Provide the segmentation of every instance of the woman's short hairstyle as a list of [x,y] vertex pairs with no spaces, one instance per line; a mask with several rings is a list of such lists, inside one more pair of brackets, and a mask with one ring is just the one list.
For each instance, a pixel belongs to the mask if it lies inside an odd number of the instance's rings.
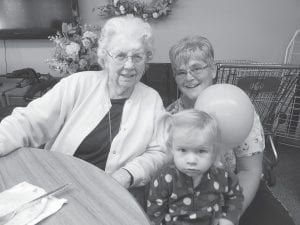
[[111,41],[115,36],[123,36],[133,40],[137,40],[141,41],[144,47],[145,53],[146,51],[147,61],[153,58],[154,46],[154,42],[152,30],[151,26],[146,22],[141,19],[132,15],[127,15],[125,16],[115,17],[108,20],[103,27],[101,31],[100,37],[98,43],[98,59],[99,63],[103,68],[105,60],[107,56],[107,48]]
[[170,48],[169,52],[169,56],[174,72],[179,67],[184,64],[186,66],[191,59],[196,59],[202,61],[208,65],[212,65],[214,62],[214,50],[212,45],[208,39],[204,37],[198,35],[194,35],[192,36],[188,36],[180,40]]
[[199,131],[202,135],[198,137],[206,141],[212,142],[217,150],[217,145],[219,141],[219,130],[217,122],[215,118],[207,113],[206,112],[194,109],[187,109],[189,110],[184,110],[173,115],[172,116],[172,124],[169,135],[168,144],[172,150],[173,136],[175,130],[179,131],[183,138],[188,141],[190,139],[195,135],[199,135]]

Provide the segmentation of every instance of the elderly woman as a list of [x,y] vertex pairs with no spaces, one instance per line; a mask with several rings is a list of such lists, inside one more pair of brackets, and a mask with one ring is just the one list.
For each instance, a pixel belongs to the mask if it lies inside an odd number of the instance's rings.
[[[270,224],[275,225],[290,224],[294,224],[292,220],[286,211],[282,206],[274,197],[270,191],[263,182],[260,182],[262,171],[262,164],[264,144],[264,138],[263,131],[259,117],[256,112],[251,132],[242,145],[234,149],[224,150],[223,163],[225,167],[230,170],[236,172],[239,178],[240,184],[243,188],[244,198],[243,208],[244,212],[239,225],[265,225]],[[176,82],[181,94],[180,98],[170,105],[167,109],[173,114],[185,109],[193,108],[196,100],[200,93],[212,84],[216,75],[216,69],[214,63],[214,51],[212,45],[206,38],[197,35],[184,38],[170,48],[169,54]],[[259,186],[259,191],[257,192]]]
[[80,72],[63,79],[47,93],[42,97],[32,102],[25,108],[16,108],[11,115],[2,120],[0,127],[0,155],[4,155],[20,147],[38,147],[45,144],[45,149],[76,156],[93,164],[111,175],[122,185],[126,188],[133,186],[142,186],[148,183],[154,173],[169,160],[164,141],[164,129],[162,121],[166,113],[160,96],[155,90],[141,83],[140,80],[145,71],[146,64],[153,56],[153,37],[150,25],[142,20],[131,16],[114,18],[108,20],[104,26],[99,41],[98,57],[103,70],[97,71]]

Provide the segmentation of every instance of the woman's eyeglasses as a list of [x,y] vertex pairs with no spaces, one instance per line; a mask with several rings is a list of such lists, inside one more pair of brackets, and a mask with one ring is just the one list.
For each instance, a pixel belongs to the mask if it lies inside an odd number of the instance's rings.
[[137,65],[138,64],[142,63],[146,58],[146,55],[143,53],[137,53],[130,55],[126,53],[121,52],[117,54],[113,55],[108,52],[106,53],[118,64],[125,64],[129,57],[130,59],[131,57],[132,62]]
[[211,65],[206,64],[208,65],[206,65],[202,67],[198,66],[200,67],[189,68],[188,70],[179,70],[175,72],[175,76],[178,77],[182,77],[182,78],[186,77],[188,73],[193,76],[200,75],[198,74],[204,73],[202,72],[210,66]]

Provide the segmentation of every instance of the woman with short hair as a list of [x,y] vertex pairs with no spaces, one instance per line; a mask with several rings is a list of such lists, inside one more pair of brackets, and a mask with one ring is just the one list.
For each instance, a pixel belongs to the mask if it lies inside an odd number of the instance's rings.
[[[233,149],[223,149],[222,163],[226,169],[237,173],[240,185],[243,189],[244,198],[243,207],[243,212],[239,225],[280,225],[284,224],[289,225],[294,225],[294,222],[280,202],[274,196],[264,182],[261,182],[262,169],[263,151],[265,146],[263,129],[258,115],[255,111],[253,125],[249,135],[241,145]],[[180,40],[170,48],[169,55],[177,86],[181,92],[181,96],[166,109],[173,114],[183,110],[193,108],[198,96],[208,87],[214,84],[216,73],[216,67],[214,61],[214,50],[212,45],[207,38],[197,35],[188,36]]]

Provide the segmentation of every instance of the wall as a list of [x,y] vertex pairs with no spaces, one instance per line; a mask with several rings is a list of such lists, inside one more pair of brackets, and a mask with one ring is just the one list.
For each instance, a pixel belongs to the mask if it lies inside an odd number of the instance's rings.
[[[300,28],[300,0],[228,0],[224,1],[218,0],[178,0],[169,18],[153,25],[156,41],[156,52],[153,62],[168,62],[168,50],[172,43],[173,43],[187,34],[200,34],[209,38],[215,48],[215,54],[217,59],[248,59],[265,62],[282,62],[286,46],[296,30]],[[51,58],[52,43],[47,40],[6,40],[7,52],[6,51],[7,60],[7,72],[26,67],[31,67],[35,69],[39,72],[45,73],[50,72],[44,60]],[[103,24],[104,20],[92,12],[92,8],[98,5],[105,4],[107,0],[79,0],[80,15],[85,23],[94,24],[98,23]],[[5,73],[4,46],[3,39],[0,42],[0,74]]]

